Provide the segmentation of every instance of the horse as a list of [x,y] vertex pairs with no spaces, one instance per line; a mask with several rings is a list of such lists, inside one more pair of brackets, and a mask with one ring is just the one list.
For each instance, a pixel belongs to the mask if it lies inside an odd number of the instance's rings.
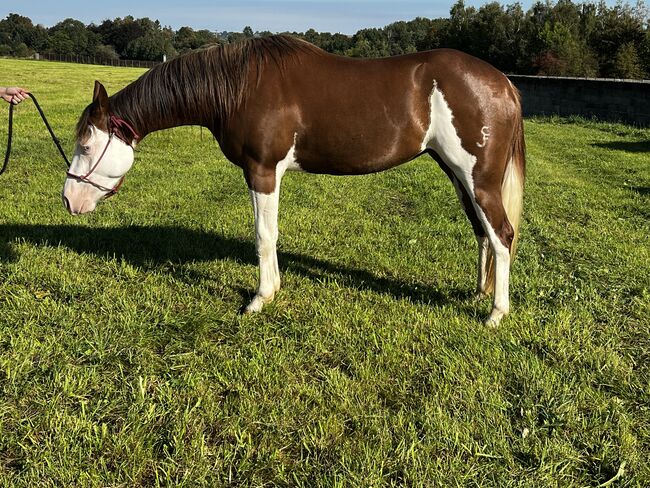
[[194,51],[156,66],[110,97],[102,84],[96,80],[92,100],[78,119],[74,156],[63,186],[63,204],[72,216],[93,211],[100,201],[116,193],[134,161],[134,148],[148,133],[187,124],[205,127],[212,133],[226,158],[242,169],[252,202],[259,269],[258,288],[243,312],[259,312],[278,292],[281,282],[276,251],[280,184],[285,171],[338,175],[360,175],[387,170],[428,153],[449,177],[476,236],[478,247],[477,299],[494,293],[492,308],[486,324],[495,327],[509,311],[509,275],[521,218],[525,172],[525,145],[519,92],[502,72],[480,59],[449,48],[376,59],[361,59],[334,55],[300,39],[282,34]]

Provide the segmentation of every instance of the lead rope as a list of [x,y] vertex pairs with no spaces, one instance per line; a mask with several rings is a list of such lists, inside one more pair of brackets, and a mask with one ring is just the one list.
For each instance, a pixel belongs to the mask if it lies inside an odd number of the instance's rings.
[[[70,167],[70,163],[63,149],[59,140],[53,131],[41,107],[33,93],[28,92],[29,97],[34,103],[44,123],[50,134],[52,139],[65,162],[68,168]],[[7,167],[11,152],[13,128],[13,113],[15,105],[10,102],[9,111],[7,147],[2,168],[0,171],[0,176],[4,173]]]

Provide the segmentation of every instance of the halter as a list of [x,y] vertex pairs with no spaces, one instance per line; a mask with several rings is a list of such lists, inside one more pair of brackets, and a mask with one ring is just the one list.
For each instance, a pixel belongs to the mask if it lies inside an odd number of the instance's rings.
[[131,132],[134,141],[140,138],[135,129],[125,120],[112,114],[109,119],[109,138],[100,156],[95,163],[87,173],[83,175],[79,175],[66,171],[68,177],[88,183],[102,191],[108,192],[102,197],[105,199],[109,198],[117,193],[121,187],[124,181],[126,175],[123,175],[118,182],[113,188],[109,188],[92,181],[89,177],[97,168],[104,156],[114,136],[121,140],[127,145],[131,145],[124,133],[126,129]]

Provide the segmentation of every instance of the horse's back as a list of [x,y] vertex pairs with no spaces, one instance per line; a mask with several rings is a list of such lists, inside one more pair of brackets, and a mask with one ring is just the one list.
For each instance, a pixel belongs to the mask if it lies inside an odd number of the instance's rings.
[[503,109],[503,98],[512,86],[504,75],[487,63],[455,50],[441,49],[381,59],[357,59],[310,51],[298,52],[281,65],[268,62],[255,94],[248,100],[246,111],[238,124],[270,147],[272,139],[282,139],[281,150],[270,158],[277,161],[294,142],[297,161],[301,168],[308,172],[339,174],[356,174],[380,171],[412,159],[423,151],[431,118],[430,97],[435,86],[442,92],[453,113],[457,113],[477,124],[479,135],[483,118],[488,114]]

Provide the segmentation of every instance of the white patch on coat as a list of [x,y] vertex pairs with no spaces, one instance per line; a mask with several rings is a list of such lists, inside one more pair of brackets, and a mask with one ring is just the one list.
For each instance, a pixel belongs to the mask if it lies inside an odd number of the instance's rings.
[[279,200],[281,179],[287,170],[301,171],[301,167],[298,163],[295,155],[297,134],[294,134],[294,143],[285,156],[276,166],[275,189],[269,194],[249,190],[254,212],[256,239],[256,248],[259,260],[259,285],[255,296],[246,308],[246,312],[259,312],[265,303],[272,301],[276,292],[280,289],[281,281],[277,257],[277,242],[279,234],[278,221]]
[[297,160],[295,153],[296,149],[297,133],[294,133],[293,144],[284,158],[280,161],[278,163],[276,167],[276,187],[278,186],[277,182],[279,177],[280,180],[283,175],[287,170],[292,171],[302,171],[301,167]]
[[430,104],[430,113],[429,126],[421,145],[421,150],[431,149],[440,155],[466,189],[473,200],[474,194],[474,185],[472,171],[476,163],[476,157],[467,152],[464,148],[453,124],[453,114],[442,93],[438,88],[435,80],[429,100]]
[[482,143],[476,143],[477,147],[481,148],[485,147],[489,138],[490,134],[490,128],[487,126],[483,126],[481,129],[481,134],[483,138]]
[[508,295],[510,256],[509,250],[504,246],[489,222],[483,210],[476,201],[473,174],[473,170],[477,161],[476,157],[465,150],[453,124],[454,116],[435,80],[429,100],[430,104],[430,116],[429,125],[421,146],[421,150],[432,149],[440,156],[469,194],[477,214],[486,232],[495,257],[495,293],[492,311],[487,323],[493,326],[498,324],[501,319],[509,310],[509,299]]

